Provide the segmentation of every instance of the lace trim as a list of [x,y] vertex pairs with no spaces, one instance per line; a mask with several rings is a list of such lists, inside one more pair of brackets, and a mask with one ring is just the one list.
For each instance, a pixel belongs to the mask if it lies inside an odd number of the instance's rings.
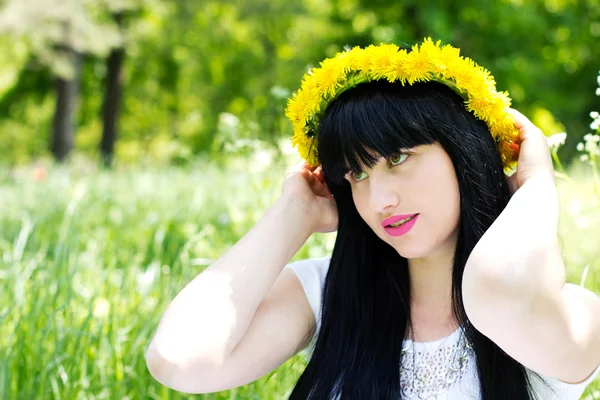
[[462,331],[460,338],[454,345],[441,347],[433,351],[415,351],[411,345],[402,349],[402,363],[400,371],[400,380],[403,397],[408,399],[433,400],[445,392],[463,376],[470,360],[475,355],[472,346]]

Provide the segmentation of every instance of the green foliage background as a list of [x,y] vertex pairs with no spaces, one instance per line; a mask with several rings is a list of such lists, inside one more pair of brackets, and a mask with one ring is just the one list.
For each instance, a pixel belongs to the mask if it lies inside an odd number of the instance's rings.
[[[516,106],[549,134],[568,131],[567,142],[560,149],[559,187],[562,214],[560,230],[569,280],[600,294],[600,269],[597,246],[600,222],[600,192],[597,168],[598,142],[589,132],[589,112],[599,110],[597,77],[600,66],[600,6],[596,0],[497,0],[485,2],[346,0],[227,0],[223,1],[167,0],[4,0],[0,4],[0,228],[0,399],[284,399],[303,369],[305,358],[301,353],[256,383],[217,394],[198,396],[179,394],[160,385],[149,376],[143,355],[165,306],[188,282],[241,238],[260,218],[279,194],[284,173],[300,159],[289,147],[290,125],[282,115],[287,99],[308,67],[348,46],[385,42],[413,44],[428,35],[456,46],[495,74],[499,89],[509,91]],[[75,44],[84,55],[76,119],[75,153],[66,165],[54,165],[47,150],[55,104],[54,79],[73,72],[56,51],[56,25],[51,22],[66,14],[81,22]],[[110,49],[125,46],[124,91],[114,169],[105,170],[97,162],[102,125],[101,110],[106,74],[105,59]],[[323,256],[331,252],[334,234],[312,236],[294,259]],[[585,400],[600,399],[600,384],[597,380],[583,395]],[[114,10],[127,13],[124,26],[119,30],[109,16]]]
[[[282,117],[287,98],[298,86],[307,67],[349,46],[383,42],[414,44],[427,35],[458,47],[495,75],[499,89],[509,91],[517,108],[526,113],[549,134],[567,130],[570,136],[560,155],[570,160],[576,144],[586,132],[586,116],[598,103],[592,92],[600,62],[600,6],[597,0],[508,0],[452,2],[441,0],[391,2],[379,0],[250,0],[246,1],[82,0],[79,7],[62,8],[71,21],[90,20],[77,31],[73,44],[84,56],[81,77],[81,94],[76,117],[76,150],[95,158],[100,138],[102,97],[106,71],[105,58],[110,49],[125,46],[124,96],[117,148],[117,161],[132,164],[144,159],[155,162],[187,162],[198,154],[215,154],[226,144],[245,138],[258,138],[272,143],[292,133],[290,124]],[[25,163],[46,155],[55,100],[53,77],[70,71],[56,51],[56,24],[39,22],[61,20],[55,9],[67,0],[6,0],[0,16],[0,141],[4,163]],[[110,10],[125,10],[124,26],[119,29],[109,17]]]

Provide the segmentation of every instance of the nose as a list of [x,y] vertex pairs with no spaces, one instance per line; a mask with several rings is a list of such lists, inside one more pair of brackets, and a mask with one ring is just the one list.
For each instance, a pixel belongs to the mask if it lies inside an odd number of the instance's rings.
[[396,185],[395,186],[391,176],[378,176],[373,180],[374,176],[369,176],[369,187],[370,193],[369,197],[371,206],[373,213],[382,214],[388,213],[392,210],[396,209],[400,199]]

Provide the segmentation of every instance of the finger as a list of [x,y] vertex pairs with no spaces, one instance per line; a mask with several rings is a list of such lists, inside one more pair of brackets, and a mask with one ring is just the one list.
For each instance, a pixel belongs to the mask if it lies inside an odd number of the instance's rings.
[[305,161],[303,161],[296,164],[291,168],[290,172],[301,172],[306,169],[305,166]]
[[519,144],[527,138],[533,136],[537,136],[546,139],[546,135],[532,122],[524,115],[518,111],[511,108],[507,108],[508,112],[514,117],[514,126],[518,129],[519,133]]
[[530,126],[535,126],[527,117],[515,109],[509,107],[507,110],[513,116],[514,120],[514,124],[516,128],[520,131]]
[[327,185],[324,183],[316,183],[314,189],[313,189],[315,193],[319,196],[328,198],[333,196]]
[[314,174],[319,181],[323,183],[325,182],[325,176],[321,165],[315,170]]
[[307,161],[304,161],[304,168],[312,172],[314,172],[320,165],[311,166]]

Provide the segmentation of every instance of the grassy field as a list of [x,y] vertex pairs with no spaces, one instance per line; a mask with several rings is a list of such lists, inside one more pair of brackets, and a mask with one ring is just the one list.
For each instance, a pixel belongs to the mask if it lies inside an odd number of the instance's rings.
[[[253,158],[232,158],[224,165],[200,162],[196,167],[102,171],[84,164],[60,168],[0,171],[0,328],[0,399],[280,399],[285,397],[302,371],[305,359],[299,354],[269,375],[250,385],[223,393],[201,396],[183,395],[161,386],[152,379],[145,366],[144,353],[162,313],[169,302],[185,285],[247,232],[280,194],[281,183],[290,162],[268,163],[272,156],[264,152]],[[591,179],[575,173],[576,181],[582,185],[581,192],[561,181],[560,188],[563,214],[561,231],[569,281],[580,284],[600,294],[600,267],[598,244],[600,233],[600,206],[591,196]],[[294,259],[326,255],[332,248],[334,235],[313,235]],[[588,387],[584,399],[600,399],[600,380]]]

